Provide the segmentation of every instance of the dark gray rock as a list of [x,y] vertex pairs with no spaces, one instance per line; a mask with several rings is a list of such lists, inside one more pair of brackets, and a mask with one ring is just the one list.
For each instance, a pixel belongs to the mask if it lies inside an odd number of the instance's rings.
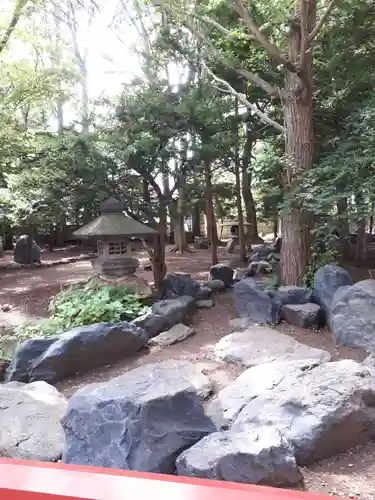
[[208,406],[207,410],[207,414],[212,420],[218,429],[229,429],[244,407],[254,399],[263,394],[265,391],[274,389],[279,385],[290,379],[294,379],[302,372],[317,366],[325,359],[308,359],[285,361],[276,361],[257,365],[247,369],[232,383],[221,390]]
[[306,465],[321,459],[333,456],[361,443],[373,439],[375,435],[375,387],[373,375],[370,369],[352,360],[342,360],[337,362],[326,363],[307,371],[303,371],[293,379],[289,379],[254,399],[242,409],[232,427],[233,430],[246,428],[249,424],[260,427],[267,426],[279,431],[293,447],[298,465]]
[[28,235],[21,235],[17,241],[14,248],[14,262],[21,264],[32,264],[38,262],[40,262],[41,258],[41,249],[33,239],[32,244],[30,249],[28,242]]
[[49,348],[53,344],[58,340],[58,336],[43,339],[31,339],[23,342],[16,348],[10,364],[7,369],[5,376],[5,381],[16,381],[26,383],[30,380],[32,370],[34,362],[40,358]]
[[198,294],[196,298],[196,301],[205,300],[207,300],[211,298],[214,292],[213,291],[213,290],[208,287],[204,286],[201,286],[201,287]]
[[169,325],[169,323],[165,317],[160,315],[155,314],[151,312],[149,312],[132,321],[131,324],[133,324],[139,328],[145,330],[149,338],[152,338],[156,336],[167,329]]
[[375,353],[375,280],[368,279],[357,283],[353,286],[338,290],[334,296],[330,312],[330,326],[337,344],[353,347],[359,347],[371,353]]
[[[135,354],[148,342],[148,337],[145,331],[127,322],[115,323],[100,323],[86,326],[78,327],[63,333],[53,339],[46,339],[44,352],[42,351],[43,341],[30,340],[23,343],[18,347],[7,373],[6,381],[24,381],[27,376],[29,381],[43,380],[52,383],[62,380],[70,376],[88,371],[97,367],[102,366]],[[38,357],[30,358],[35,352],[39,353]],[[38,348],[33,349],[33,343]]]
[[181,323],[189,313],[193,310],[194,306],[194,299],[190,296],[184,296],[174,299],[170,299],[162,300],[157,302],[152,305],[152,312],[165,318],[167,322],[169,327],[173,326],[174,324]]
[[314,297],[314,301],[323,307],[324,311],[328,315],[335,292],[342,286],[349,286],[353,284],[353,280],[347,271],[334,265],[325,265],[315,273],[313,291]]
[[287,304],[303,304],[311,302],[313,294],[311,290],[305,287],[293,286],[281,286],[275,293],[274,297],[275,297],[277,301],[284,305]]
[[264,363],[276,361],[287,361],[307,359],[310,360],[315,360],[320,363],[331,360],[331,356],[328,352],[308,346],[297,341],[288,335],[284,334],[265,326],[251,326],[245,330],[233,333],[224,337],[214,346],[209,354],[215,361],[222,361],[240,366],[246,368]]
[[236,283],[233,288],[234,302],[238,314],[242,317],[250,317],[254,322],[274,324],[280,322],[281,304],[273,300],[270,296],[256,281],[251,278],[246,278]]
[[234,271],[230,266],[223,264],[217,264],[213,266],[212,266],[210,270],[210,279],[213,280],[220,280],[224,283],[226,287],[230,286],[233,282],[233,279]]
[[12,382],[8,384],[0,384],[0,456],[8,458],[54,462],[60,459],[63,451],[64,435],[60,422],[61,416],[67,408],[67,401],[55,388],[44,382],[37,382],[25,385],[20,383]]
[[175,473],[175,460],[181,452],[190,447],[206,435],[216,430],[210,419],[205,415],[199,395],[193,381],[189,379],[182,367],[187,363],[175,361],[145,365],[107,382],[85,386],[74,394],[69,401],[68,408],[61,421],[66,437],[63,459],[65,463],[107,467],[119,469],[160,473]]
[[211,279],[213,280],[208,280],[208,281],[204,283],[204,286],[209,288],[215,293],[219,292],[225,289],[225,284],[222,280],[218,279]]
[[282,318],[287,322],[292,325],[297,326],[301,328],[319,328],[324,324],[325,320],[325,316],[323,308],[317,304],[313,303],[308,303],[304,304],[287,304],[283,306],[282,313]]
[[190,274],[182,273],[169,273],[162,279],[161,286],[161,295],[162,299],[171,299],[184,296],[190,296],[195,298],[198,296],[200,289],[200,285],[195,281],[191,278]]
[[204,438],[192,447],[182,453],[178,458],[176,463],[178,475],[226,481],[264,485],[277,487],[296,484],[301,481],[302,476],[296,464],[292,446],[275,430],[268,428],[258,429],[252,428],[245,430],[213,433]]

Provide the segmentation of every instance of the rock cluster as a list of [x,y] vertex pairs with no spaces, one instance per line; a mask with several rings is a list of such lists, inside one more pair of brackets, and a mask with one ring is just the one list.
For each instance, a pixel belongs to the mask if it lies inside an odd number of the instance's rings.
[[[267,288],[267,282],[248,277],[247,273],[240,275],[233,287],[234,304],[240,317],[248,318],[249,322],[275,325],[283,319],[293,325],[303,328],[319,328],[327,323],[331,328],[331,319],[333,315],[333,306],[336,311],[345,309],[344,301],[348,297],[343,292],[349,290],[353,284],[352,279],[346,270],[333,265],[326,265],[316,272],[313,289],[295,286],[281,286],[275,290]],[[341,320],[336,319],[336,325]],[[339,301],[341,296],[343,300]]]
[[7,382],[16,381],[25,383],[42,380],[51,383],[55,383],[71,376],[133,356],[146,345],[166,346],[183,340],[195,333],[193,329],[186,327],[183,323],[195,308],[213,307],[213,295],[226,288],[225,283],[218,279],[209,280],[200,283],[193,280],[188,274],[170,273],[163,279],[163,299],[154,303],[149,312],[129,323],[125,321],[118,323],[101,323],[75,328],[53,337],[28,340],[20,344],[16,350],[4,377]]
[[3,431],[0,435],[0,456],[55,461],[61,458],[65,463],[117,468],[129,470],[173,474],[274,486],[293,485],[301,481],[300,466],[335,454],[375,437],[375,400],[374,363],[372,355],[363,364],[350,360],[330,362],[330,353],[306,346],[267,327],[244,325],[244,329],[224,337],[211,350],[211,356],[219,363],[233,363],[245,370],[239,377],[216,394],[209,403],[203,401],[212,395],[214,384],[197,364],[181,360],[172,360],[141,366],[107,382],[87,385],[77,391],[68,402],[55,389],[43,381],[26,384],[11,382],[0,386],[0,426]]

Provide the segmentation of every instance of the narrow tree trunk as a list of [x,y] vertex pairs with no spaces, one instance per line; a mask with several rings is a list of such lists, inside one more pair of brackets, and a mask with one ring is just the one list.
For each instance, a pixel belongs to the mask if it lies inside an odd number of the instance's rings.
[[[235,172],[236,201],[237,211],[237,215],[239,231],[238,235],[239,237],[239,252],[241,261],[245,262],[246,258],[246,250],[244,228],[244,224],[242,208],[241,191],[240,169],[239,160],[238,135],[238,128],[237,130],[237,134],[235,150],[234,166]],[[238,115],[238,99],[235,99],[235,112],[236,118]]]
[[248,230],[249,241],[256,240],[258,236],[257,217],[255,204],[251,190],[252,176],[250,171],[251,163],[251,155],[253,144],[253,138],[250,130],[248,128],[247,132],[243,155],[242,170],[242,196],[243,196],[246,214],[246,220],[249,225]]
[[217,247],[217,230],[213,204],[213,198],[212,177],[211,166],[209,161],[205,161],[204,165],[205,181],[205,191],[206,205],[207,225],[207,229],[208,235],[211,245],[211,255],[212,265],[218,264]]
[[193,236],[195,236],[200,237],[201,235],[201,226],[200,228],[201,220],[201,211],[200,202],[196,202],[193,207],[192,214],[192,230]]
[[[306,170],[310,169],[313,163],[314,153],[313,108],[312,95],[313,85],[311,71],[312,59],[311,50],[299,57],[302,50],[301,37],[301,24],[305,25],[308,33],[315,27],[316,11],[316,0],[311,0],[305,3],[306,14],[301,22],[301,14],[297,8],[297,18],[300,23],[294,22],[290,28],[289,59],[297,65],[303,58],[302,77],[298,77],[295,73],[287,72],[286,79],[286,89],[292,96],[284,101],[284,119],[286,130],[285,150],[287,166],[284,173],[283,182],[284,191],[287,198]],[[284,285],[296,285],[300,284],[308,266],[311,240],[312,216],[301,207],[294,207],[282,213],[283,241],[281,252],[281,277]]]
[[369,220],[369,234],[372,234],[373,230],[374,214],[375,205],[375,201],[373,200],[372,199],[371,206],[371,212]]
[[165,250],[167,231],[167,212],[166,207],[162,200],[159,200],[160,205],[159,212],[159,222],[157,232],[157,234],[154,239],[154,245],[153,249],[149,250],[149,254],[151,262],[154,282],[154,284],[160,295],[161,287],[161,282],[164,277],[166,273],[165,254]]
[[347,213],[347,200],[346,198],[342,198],[338,200],[337,201],[337,211],[339,222],[340,233],[340,237],[344,237],[345,238],[349,233],[349,223]]
[[184,197],[185,195],[183,186],[179,190],[179,197],[177,203],[177,211],[173,226],[174,226],[175,247],[175,251],[176,251],[182,254],[188,250],[187,240],[186,235],[185,228],[184,205]]
[[367,255],[367,248],[366,225],[366,218],[362,219],[358,225],[357,235],[356,256],[356,264],[360,265],[361,264],[366,261]]

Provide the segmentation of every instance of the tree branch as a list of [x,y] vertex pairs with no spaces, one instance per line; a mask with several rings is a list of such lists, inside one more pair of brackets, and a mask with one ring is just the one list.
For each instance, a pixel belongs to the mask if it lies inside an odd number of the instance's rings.
[[209,46],[215,58],[219,60],[223,64],[253,83],[260,88],[266,92],[270,96],[275,98],[280,99],[281,95],[285,97],[282,90],[270,84],[263,79],[257,75],[243,68],[237,67],[235,63],[223,58],[223,57],[209,40],[203,34],[198,31],[193,27],[189,26],[185,22],[185,28],[192,34],[198,38],[202,42]]
[[264,34],[260,30],[251,17],[249,12],[242,0],[233,0],[234,8],[246,24],[251,33],[254,37],[262,46],[272,59],[278,63],[282,65],[291,72],[296,74],[300,71],[296,66],[283,55],[277,46],[270,42]]
[[[209,25],[213,27],[225,35],[230,37],[233,38],[238,38],[238,35],[234,33],[230,30],[226,28],[216,21],[211,18],[207,16],[200,16],[196,14],[193,14],[196,18],[204,23]],[[247,34],[247,38],[250,40],[255,40],[255,38],[253,35]]]
[[300,0],[299,4],[300,16],[300,23],[301,39],[299,59],[300,67],[303,68],[305,63],[305,59],[307,46],[308,28],[307,24],[308,8],[307,10],[306,0]]
[[307,45],[311,44],[313,40],[314,40],[321,30],[333,9],[336,3],[336,0],[330,0],[330,1],[325,11],[317,23],[315,27],[312,32],[308,35],[307,41]]
[[216,75],[209,69],[205,63],[203,63],[205,68],[207,72],[214,80],[222,85],[233,95],[238,98],[240,102],[252,111],[266,124],[271,125],[275,128],[280,132],[285,133],[285,127],[275,121],[267,115],[257,108],[257,106],[249,102],[245,95],[238,92],[227,82]]
[[0,41],[0,55],[4,50],[21,17],[23,8],[24,8],[28,1],[29,0],[18,0],[15,7],[12,18],[9,25]]

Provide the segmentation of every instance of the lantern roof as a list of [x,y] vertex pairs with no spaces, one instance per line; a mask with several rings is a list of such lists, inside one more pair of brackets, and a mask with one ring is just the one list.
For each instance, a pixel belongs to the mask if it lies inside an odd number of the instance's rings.
[[157,233],[153,229],[139,222],[124,215],[124,203],[113,198],[111,198],[101,204],[101,215],[89,223],[74,232],[72,235],[78,239],[98,239],[102,238],[109,239],[124,237],[130,237],[147,238]]

